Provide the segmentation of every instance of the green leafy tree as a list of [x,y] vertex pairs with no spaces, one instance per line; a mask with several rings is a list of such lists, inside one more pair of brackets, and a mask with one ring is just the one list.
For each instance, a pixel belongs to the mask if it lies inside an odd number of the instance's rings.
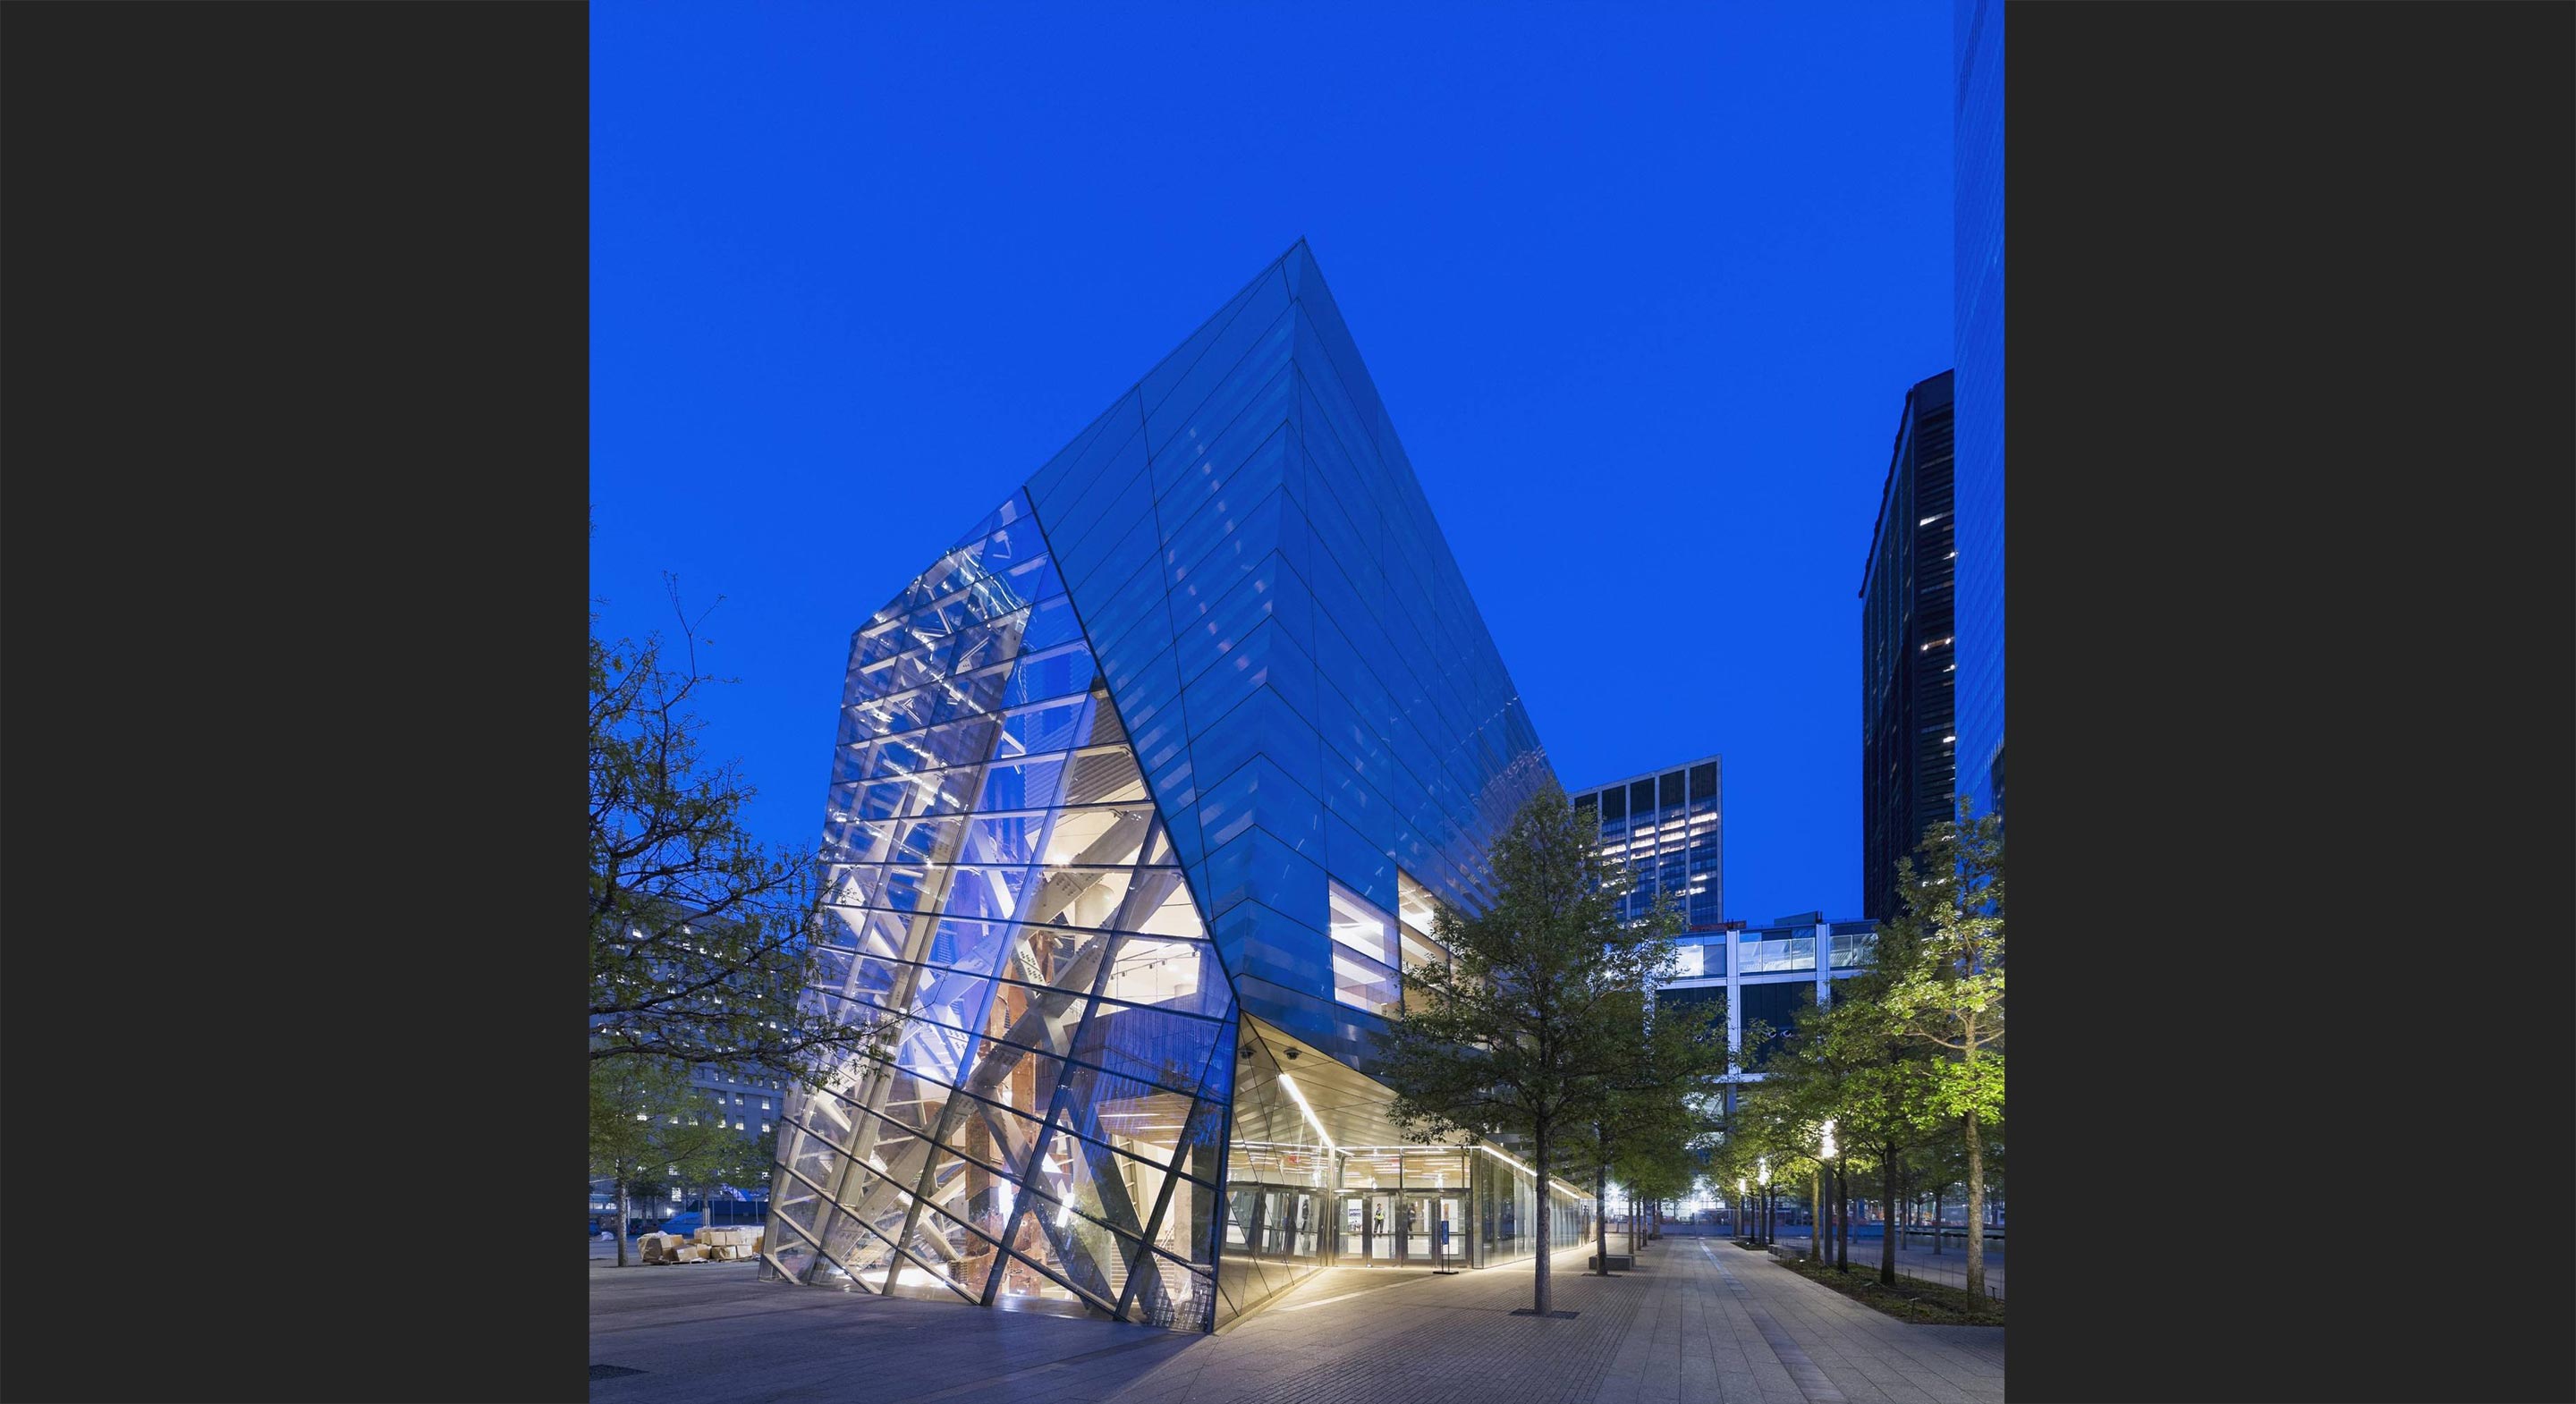
[[1696,1144],[1705,1133],[1705,1126],[1694,1113],[1686,1123],[1686,1134],[1679,1136],[1657,1136],[1634,1142],[1620,1162],[1620,1172],[1646,1219],[1632,1231],[1632,1243],[1640,1233],[1649,1242],[1658,1235],[1663,1203],[1688,1195],[1703,1169]]
[[[1621,1001],[1615,1018],[1635,1021],[1638,1033],[1631,1061],[1610,1077],[1593,1117],[1568,1128],[1565,1159],[1570,1170],[1590,1169],[1601,1210],[1596,1223],[1596,1273],[1607,1276],[1608,1180],[1615,1171],[1637,1202],[1651,1202],[1686,1192],[1700,1168],[1692,1150],[1711,1129],[1702,1108],[1708,1080],[1726,1071],[1727,1055],[1724,1022],[1714,1008],[1648,999],[1641,995],[1632,1003]],[[1648,918],[1662,928],[1678,928],[1681,917],[1676,910]],[[1639,1240],[1630,1233],[1632,1252]]]
[[[1771,1081],[1772,1059],[1767,1058],[1759,1068],[1766,1080],[1742,1086],[1716,1165],[1731,1180],[1743,1180],[1755,1200],[1752,1240],[1760,1244],[1770,1241],[1779,1198],[1815,1181],[1822,1169],[1821,1150],[1823,1120],[1809,1099],[1800,1095],[1793,1083]],[[1758,1023],[1747,1028],[1746,1044],[1752,1046]]]
[[[1938,1100],[1938,1060],[1931,1048],[1913,1036],[1886,1002],[1887,991],[1912,974],[1920,957],[1909,929],[1899,928],[1883,937],[1868,968],[1834,986],[1830,1006],[1805,1016],[1795,1034],[1766,1061],[1761,1095],[1793,1107],[1798,1124],[1815,1126],[1821,1154],[1824,1125],[1832,1125],[1836,1152],[1824,1169],[1834,1182],[1827,1202],[1838,1206],[1834,1258],[1848,1267],[1848,1178],[1855,1168],[1878,1179],[1883,1204],[1898,1204],[1911,1158],[1947,1128],[1925,1114]],[[1892,1286],[1896,1278],[1896,1239],[1890,1233],[1882,1238],[1880,1280]]]
[[1983,1127],[2003,1115],[2005,1096],[2005,875],[2003,830],[1998,816],[1975,816],[1963,795],[1954,818],[1931,826],[1918,847],[1918,858],[1899,860],[1897,916],[1882,929],[1881,940],[1911,953],[1879,998],[1902,1035],[1935,1050],[1921,1104],[1926,1116],[1955,1120],[1963,1137],[1968,1218],[1966,1277],[1971,1294],[1984,1293],[1984,1217],[1987,1191]]
[[[752,1140],[732,1128],[709,1104],[705,1090],[691,1086],[689,1065],[668,1060],[627,1057],[590,1062],[590,1174],[615,1180],[617,1200],[617,1266],[628,1266],[627,1232],[638,1196],[659,1196],[666,1187],[711,1184],[744,1175],[757,1151]],[[759,1176],[766,1177],[766,1157],[762,1158]]]
[[589,641],[590,1058],[709,1066],[740,1074],[776,1069],[812,1084],[868,1042],[868,1035],[802,994],[807,956],[818,921],[812,856],[762,844],[744,823],[744,809],[755,793],[734,763],[709,760],[696,700],[718,680],[697,665],[698,627],[681,612],[682,646],[675,651],[657,634],[642,641]]
[[1557,1169],[1567,1134],[1600,1118],[1622,1079],[1632,1074],[1645,1030],[1636,1012],[1673,954],[1670,910],[1640,924],[1621,921],[1617,904],[1632,883],[1625,868],[1597,857],[1598,828],[1580,822],[1563,793],[1551,787],[1526,803],[1488,850],[1496,891],[1490,908],[1471,917],[1444,906],[1434,916],[1434,934],[1454,955],[1451,964],[1428,963],[1402,976],[1420,1006],[1398,1012],[1380,1038],[1381,1078],[1398,1093],[1391,1113],[1408,1134],[1431,1138],[1466,1134],[1527,1136],[1538,1175],[1533,1308],[1541,1316],[1551,1311],[1550,1197],[1543,1180]]

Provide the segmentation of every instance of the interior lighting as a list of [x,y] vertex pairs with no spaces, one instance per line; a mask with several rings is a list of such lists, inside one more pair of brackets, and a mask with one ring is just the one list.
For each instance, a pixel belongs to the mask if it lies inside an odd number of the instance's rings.
[[1341,1153],[1291,1076],[1283,1072],[1279,1080],[1299,1109],[1304,1118],[1329,1150],[1337,1154]]

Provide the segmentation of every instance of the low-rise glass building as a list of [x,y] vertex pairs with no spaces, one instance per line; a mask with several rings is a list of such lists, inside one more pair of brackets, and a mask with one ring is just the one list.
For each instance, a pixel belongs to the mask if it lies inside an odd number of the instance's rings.
[[1592,1205],[1495,1144],[1412,1144],[1389,1119],[1369,1040],[1401,997],[1398,970],[1447,956],[1430,935],[1434,904],[1482,905],[1484,845],[1552,772],[1315,261],[1301,241],[857,628],[849,656],[821,851],[831,929],[811,968],[810,1001],[888,1033],[884,1055],[854,1058],[822,1090],[794,1093],[784,1115],[764,1276],[1210,1330],[1330,1264],[1493,1266],[1539,1251],[1538,1195],[1552,1195],[1552,1243],[1579,1244]]

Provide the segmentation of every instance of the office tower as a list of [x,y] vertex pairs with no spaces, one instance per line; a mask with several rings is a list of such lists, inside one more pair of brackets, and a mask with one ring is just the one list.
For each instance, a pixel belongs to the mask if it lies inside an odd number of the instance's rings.
[[1897,860],[1911,855],[1925,828],[1951,815],[1955,771],[1954,686],[1957,664],[1952,595],[1955,558],[1952,465],[1952,374],[1945,372],[1917,384],[1907,396],[1886,478],[1862,588],[1863,702],[1863,910],[1874,921],[1893,916]]

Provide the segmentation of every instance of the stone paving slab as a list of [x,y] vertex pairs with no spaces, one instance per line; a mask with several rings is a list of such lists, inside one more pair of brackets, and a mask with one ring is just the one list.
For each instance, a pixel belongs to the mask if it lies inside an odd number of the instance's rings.
[[1555,1258],[1555,1306],[1572,1320],[1511,1315],[1531,1302],[1529,1264],[1450,1275],[1353,1268],[1326,1271],[1215,1336],[756,1282],[754,1264],[592,1271],[592,1361],[640,1371],[592,1383],[592,1399],[609,1403],[839,1400],[865,1404],[1513,1404],[1982,1404],[2003,1398],[2003,1329],[1917,1326],[1890,1319],[1726,1242],[1680,1239],[1651,1244],[1636,1270],[1604,1279],[1584,1273],[1585,1248]]

